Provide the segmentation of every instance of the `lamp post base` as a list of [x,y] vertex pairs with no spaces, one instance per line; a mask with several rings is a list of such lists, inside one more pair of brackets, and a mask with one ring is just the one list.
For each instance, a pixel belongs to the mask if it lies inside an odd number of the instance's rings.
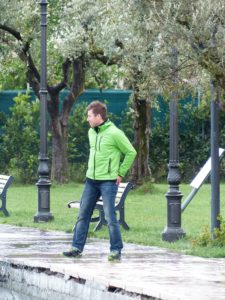
[[183,230],[182,228],[175,228],[169,227],[165,227],[165,228],[162,234],[162,239],[165,241],[170,242],[174,242],[186,236],[186,234]]
[[[34,221],[35,223],[42,222],[47,222],[53,220],[54,218],[51,212],[50,211],[50,189],[51,183],[47,178],[43,177],[41,178],[39,178],[39,180],[37,184],[36,184],[38,188],[38,210],[35,216],[34,217]],[[47,169],[47,165],[46,163],[46,167]],[[43,162],[42,165],[43,167]]]
[[34,223],[44,222],[48,222],[49,221],[54,220],[54,216],[49,212],[45,213],[42,213],[38,212],[34,217]]

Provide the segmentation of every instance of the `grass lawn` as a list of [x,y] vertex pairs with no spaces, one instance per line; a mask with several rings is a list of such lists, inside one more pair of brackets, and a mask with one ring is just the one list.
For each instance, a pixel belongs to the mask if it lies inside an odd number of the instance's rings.
[[[210,226],[211,213],[210,210],[210,197],[211,199],[210,185],[204,185],[199,191],[182,215],[182,228],[186,233],[186,237],[174,243],[170,243],[162,241],[162,232],[166,225],[166,201],[165,194],[168,189],[167,184],[155,184],[153,185],[146,185],[137,190],[131,191],[126,199],[125,218],[130,228],[129,232],[122,229],[123,240],[126,242],[163,247],[188,254],[206,257],[225,257],[225,247],[193,247],[190,241],[198,237],[204,226]],[[35,185],[19,186],[12,184],[8,190],[7,199],[7,208],[11,217],[5,217],[2,213],[0,216],[0,223],[21,226],[36,227],[45,230],[58,230],[68,232],[72,232],[72,228],[77,216],[77,209],[67,209],[67,202],[74,200],[79,200],[82,192],[83,184],[74,183],[70,183],[65,185],[52,185],[51,190],[51,211],[54,216],[54,220],[46,223],[34,223],[33,219],[37,211],[37,188]],[[93,232],[95,224],[91,224],[88,236],[108,239],[108,232],[105,226],[101,231]],[[224,216],[225,184],[221,184],[221,215]],[[190,185],[180,185],[180,191],[184,194],[183,201],[191,190]]]

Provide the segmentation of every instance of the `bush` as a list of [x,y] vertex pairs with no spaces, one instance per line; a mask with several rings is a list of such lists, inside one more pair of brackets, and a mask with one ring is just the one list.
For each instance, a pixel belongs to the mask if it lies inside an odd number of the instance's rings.
[[76,106],[75,111],[72,115],[70,115],[68,122],[68,160],[70,164],[75,162],[80,163],[86,162],[88,158],[89,152],[89,148],[88,135],[89,125],[87,121],[86,113],[85,112],[87,105],[86,103],[81,103]]
[[6,158],[7,154],[7,150],[6,150],[4,145],[3,143],[4,131],[4,127],[6,123],[7,118],[5,114],[1,112],[0,115],[0,172],[4,174],[5,173],[7,173],[7,164],[8,162]]
[[19,94],[14,100],[15,104],[11,108],[11,115],[7,119],[2,129],[2,135],[0,151],[5,161],[5,166],[1,167],[1,172],[6,171],[6,165],[7,167],[7,172],[16,177],[18,176],[18,180],[24,183],[30,183],[37,179],[37,175],[39,146],[39,101],[29,102],[30,97],[29,94]]
[[[24,183],[33,182],[37,181],[37,176],[39,145],[39,101],[30,102],[30,98],[29,94],[24,95],[20,94],[14,99],[15,104],[11,109],[11,115],[8,117],[1,113],[0,116],[1,133],[0,138],[0,173],[9,173],[17,177]],[[202,102],[198,107],[194,101],[184,106],[179,105],[180,109],[179,114],[179,152],[180,170],[183,181],[190,181],[203,165],[210,155],[210,106],[208,102]],[[83,181],[85,174],[89,153],[89,148],[88,135],[89,125],[86,119],[86,109],[87,103],[82,103],[76,106],[75,111],[69,118],[68,123],[68,159],[70,167],[70,179],[74,180]],[[166,179],[168,172],[167,165],[169,161],[169,117],[167,113],[165,119],[157,122],[151,131],[149,150],[149,160],[150,166],[153,176],[156,181],[161,181]],[[134,116],[132,109],[128,109],[119,116],[109,114],[110,119],[117,124],[126,134],[131,141],[133,140],[133,120]],[[225,112],[221,112],[220,117],[220,147],[225,147]],[[223,175],[225,168],[225,159],[221,164],[221,170]],[[49,163],[51,160],[51,153],[49,153]],[[47,138],[50,139],[50,133]],[[76,171],[80,169],[79,173]]]
[[225,220],[221,217],[223,216],[219,216],[218,219],[220,222],[220,228],[215,228],[213,234],[214,238],[212,240],[211,238],[211,234],[209,230],[208,226],[205,226],[200,234],[196,239],[192,240],[192,243],[193,247],[199,246],[202,247],[210,246],[215,247],[224,247],[225,245]]
[[87,162],[79,163],[76,162],[69,165],[70,180],[76,182],[83,183],[86,177],[87,166]]
[[[182,181],[190,181],[204,164],[210,155],[210,104],[208,100],[203,101],[197,106],[195,100],[185,105],[179,104],[179,117],[178,115],[179,137],[178,145],[180,170]],[[151,130],[150,136],[149,155],[149,163],[155,181],[161,181],[166,179],[168,173],[169,153],[169,116],[167,113],[164,120],[158,120],[155,125]],[[126,134],[131,138],[133,137],[131,132],[132,128],[133,120],[129,113],[125,113],[121,125]],[[220,147],[225,147],[225,112],[220,112]],[[225,167],[225,163],[221,162],[221,174],[224,174]]]

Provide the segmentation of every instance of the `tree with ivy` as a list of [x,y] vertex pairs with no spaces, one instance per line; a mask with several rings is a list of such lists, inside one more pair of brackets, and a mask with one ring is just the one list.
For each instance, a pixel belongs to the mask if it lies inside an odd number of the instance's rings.
[[[52,137],[52,159],[51,178],[59,182],[63,182],[67,180],[68,172],[67,145],[67,128],[68,118],[73,105],[80,94],[84,91],[85,83],[85,75],[90,63],[90,58],[101,59],[106,65],[113,65],[103,53],[96,54],[94,51],[88,51],[88,46],[86,42],[88,33],[85,30],[85,24],[89,17],[88,13],[81,21],[78,15],[74,21],[74,25],[67,29],[66,37],[69,39],[71,34],[75,31],[78,24],[79,33],[76,38],[76,46],[75,53],[71,55],[68,51],[67,54],[57,47],[57,40],[61,35],[60,31],[61,21],[66,9],[73,12],[76,7],[73,7],[71,1],[51,0],[48,3],[48,37],[47,42],[48,52],[47,73],[48,81],[47,88],[49,97],[48,102],[48,110],[50,117],[50,121]],[[1,13],[0,22],[1,59],[18,56],[21,61],[25,63],[27,80],[37,96],[39,97],[40,83],[40,72],[39,68],[40,62],[40,8],[37,1],[28,0],[24,1],[20,0],[11,0],[0,3]],[[68,94],[63,100],[62,110],[60,112],[60,103],[59,94],[64,88],[68,89]],[[89,10],[89,14],[95,2],[93,2],[89,5],[87,0],[85,4]],[[97,72],[94,77],[99,80],[99,76]],[[67,49],[62,43],[61,47]],[[78,0],[76,5],[80,4]],[[87,9],[83,7],[84,11]]]

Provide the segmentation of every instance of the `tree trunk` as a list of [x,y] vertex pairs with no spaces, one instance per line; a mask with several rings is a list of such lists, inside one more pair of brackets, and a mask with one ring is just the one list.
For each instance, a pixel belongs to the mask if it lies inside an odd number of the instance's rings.
[[52,155],[51,176],[51,180],[57,181],[59,183],[64,183],[68,181],[69,175],[68,167],[67,146],[67,127],[62,125],[59,118],[57,118],[51,121],[52,133]]
[[[55,87],[49,87],[48,91],[50,96],[48,104],[48,111],[50,115],[52,136],[52,159],[51,176],[51,180],[55,180],[59,183],[63,183],[68,181],[69,177],[68,162],[67,144],[68,138],[67,130],[68,118],[74,103],[78,97],[84,90],[84,80],[85,82],[84,73],[84,57],[80,57],[72,61],[73,82],[67,96],[63,100],[63,104],[62,111],[60,114],[59,103],[59,97],[60,89]],[[64,68],[64,72],[68,73],[68,69],[71,63],[65,62]]]
[[149,100],[139,99],[137,93],[134,93],[134,108],[135,112],[134,129],[134,146],[137,152],[137,156],[133,165],[132,172],[132,180],[135,184],[140,185],[146,181],[150,179],[151,173],[149,165],[149,151],[150,129],[150,119],[151,113]]

